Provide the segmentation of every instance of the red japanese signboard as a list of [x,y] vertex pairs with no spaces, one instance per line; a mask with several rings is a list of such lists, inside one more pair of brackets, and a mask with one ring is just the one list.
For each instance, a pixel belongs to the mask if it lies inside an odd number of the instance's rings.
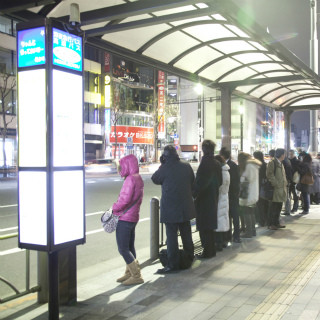
[[[123,126],[116,126],[117,142],[118,143],[127,143],[127,138],[132,136],[133,140],[133,144],[148,144],[153,145],[154,131],[155,130],[151,127],[143,127]],[[114,126],[111,127],[110,138],[110,143],[115,143],[115,137]]]
[[164,117],[165,99],[165,73],[162,71],[158,71],[158,117],[159,121],[158,132],[158,138],[163,139],[161,138],[165,138],[165,121]]

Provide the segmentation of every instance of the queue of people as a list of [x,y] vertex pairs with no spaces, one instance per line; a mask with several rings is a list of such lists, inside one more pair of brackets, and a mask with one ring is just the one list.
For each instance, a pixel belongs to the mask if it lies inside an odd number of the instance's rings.
[[[281,210],[285,204],[285,215],[297,212],[301,199],[303,210],[300,214],[308,214],[311,201],[320,204],[320,161],[306,153],[301,153],[297,159],[294,150],[290,150],[287,159],[285,150],[281,148],[269,151],[271,160],[266,164],[262,152],[257,151],[252,155],[242,152],[238,154],[237,164],[232,160],[230,151],[223,147],[215,157],[215,142],[205,139],[202,144],[203,156],[195,175],[190,164],[180,159],[174,146],[166,146],[160,159],[161,165],[151,178],[154,184],[161,185],[160,222],[165,225],[167,240],[167,247],[165,265],[157,273],[166,274],[190,267],[195,257],[190,220],[196,218],[196,225],[199,232],[202,248],[201,254],[197,255],[197,259],[209,259],[215,257],[217,251],[222,251],[229,242],[240,243],[242,238],[251,238],[256,236],[256,225],[268,227],[271,231],[286,227],[280,220]],[[136,223],[139,221],[139,212],[143,194],[143,182],[139,174],[138,162],[134,156],[130,155],[120,159],[119,172],[125,180],[117,202],[113,206],[113,213],[119,217],[116,233],[118,249],[126,264],[125,274],[116,281],[128,285],[143,283],[134,245]],[[266,199],[265,192],[261,191],[268,185],[270,196]],[[179,250],[178,233],[181,237],[183,250]],[[291,196],[294,204],[291,209]]]

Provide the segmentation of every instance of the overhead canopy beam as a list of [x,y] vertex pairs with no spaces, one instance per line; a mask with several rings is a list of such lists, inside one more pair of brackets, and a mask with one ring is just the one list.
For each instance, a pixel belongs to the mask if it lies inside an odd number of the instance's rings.
[[304,78],[303,76],[299,75],[291,75],[293,76],[288,76],[274,77],[266,78],[250,79],[237,81],[233,81],[227,82],[227,84],[235,88],[242,86],[254,85],[263,84],[277,83],[288,82],[299,80],[311,80],[311,78]]
[[305,105],[303,106],[286,107],[282,107],[277,110],[279,111],[292,110],[297,111],[314,110],[319,110],[320,106],[318,105]]
[[46,5],[55,3],[55,0],[41,0],[37,1],[33,0],[1,0],[0,5],[0,12],[4,14],[6,14],[18,11],[24,10],[35,7],[36,6]]
[[266,102],[268,101],[261,101],[260,99],[242,92],[237,90],[234,90],[231,94],[241,98],[254,102],[258,104],[263,105],[267,107],[269,107],[276,110],[281,109],[283,108],[279,108],[279,106],[272,103]]
[[[132,2],[124,4],[112,6],[80,13],[81,24],[85,25],[114,20],[120,19],[124,19],[128,17],[159,11],[171,9],[194,4],[199,3],[199,0],[174,0],[176,1],[168,0],[140,0],[138,1]],[[59,20],[65,21],[65,22],[69,21],[69,16],[59,17]]]
[[159,25],[157,24],[169,23],[173,21],[185,20],[186,19],[195,18],[201,16],[207,16],[212,14],[217,11],[212,8],[208,8],[204,9],[201,9],[181,12],[181,13],[166,15],[158,17],[151,17],[153,18],[139,20],[115,25],[107,25],[103,27],[92,29],[86,30],[86,36],[89,37],[97,36],[108,33],[109,34],[115,32],[130,30],[138,28]]

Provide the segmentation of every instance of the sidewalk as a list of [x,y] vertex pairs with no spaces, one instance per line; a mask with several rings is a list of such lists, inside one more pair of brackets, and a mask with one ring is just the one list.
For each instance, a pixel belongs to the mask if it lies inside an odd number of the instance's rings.
[[[120,258],[99,264],[78,273],[78,305],[60,308],[60,318],[68,320],[74,319],[83,320],[110,319],[114,320],[135,319],[165,320],[212,319],[291,319],[320,319],[320,206],[312,206],[309,215],[305,216],[296,215],[284,218],[288,228],[273,231],[260,227],[256,238],[243,240],[242,244],[233,245],[218,253],[217,257],[207,260],[196,260],[192,269],[164,276],[154,274],[160,266],[158,261],[153,263],[148,260],[149,250],[137,250],[145,283],[139,286],[127,287],[118,284],[114,281],[123,271],[123,264]],[[48,318],[48,305],[37,305],[36,300],[36,293],[28,296],[0,305],[0,319],[36,319],[40,320]],[[194,234],[194,240],[197,240],[198,234]]]

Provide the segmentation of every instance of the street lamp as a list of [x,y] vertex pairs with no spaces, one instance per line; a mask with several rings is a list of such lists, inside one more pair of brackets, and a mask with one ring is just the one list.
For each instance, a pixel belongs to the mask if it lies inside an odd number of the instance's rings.
[[240,146],[242,152],[243,150],[243,118],[244,108],[242,104],[239,106],[240,120]]

